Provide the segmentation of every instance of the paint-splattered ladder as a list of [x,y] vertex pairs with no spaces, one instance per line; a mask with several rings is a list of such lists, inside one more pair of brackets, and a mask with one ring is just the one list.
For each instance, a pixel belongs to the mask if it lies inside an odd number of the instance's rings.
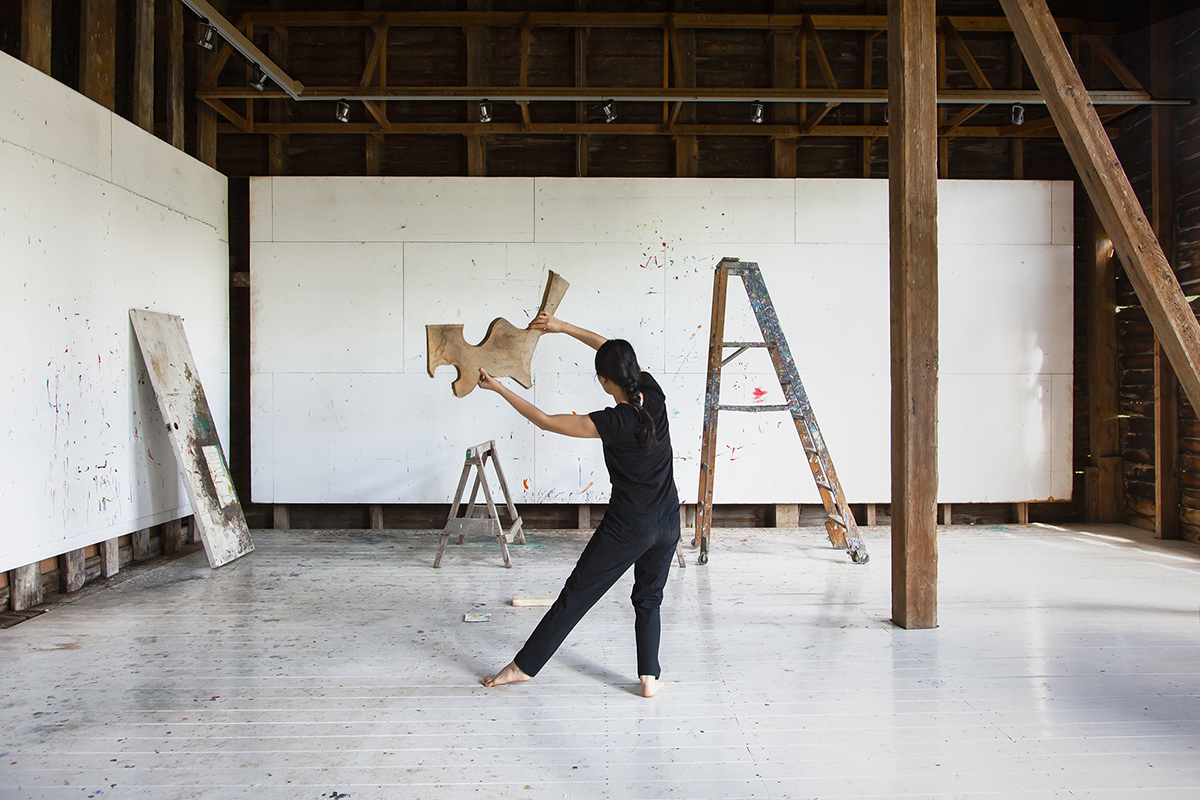
[[[811,406],[757,263],[724,257],[715,270],[700,468],[699,497],[694,545],[700,545],[699,564],[707,563],[711,528],[718,411],[749,412],[786,411],[792,416],[827,515],[826,528],[833,547],[847,550],[855,563],[866,563],[869,559]],[[783,405],[721,405],[719,401],[721,368],[751,348],[767,348],[787,402]],[[730,274],[741,277],[763,338],[762,342],[725,342],[724,335],[728,281]],[[730,356],[724,357],[726,348],[738,348]]]

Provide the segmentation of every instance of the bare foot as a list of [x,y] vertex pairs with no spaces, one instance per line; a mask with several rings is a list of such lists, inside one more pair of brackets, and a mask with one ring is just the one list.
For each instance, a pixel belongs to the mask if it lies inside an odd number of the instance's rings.
[[510,683],[530,681],[531,677],[523,672],[514,662],[511,662],[500,671],[500,672],[493,676],[488,677],[482,680],[482,685],[489,687],[499,686]]
[[656,677],[649,675],[640,676],[642,687],[642,697],[649,698],[655,696],[664,686],[663,681]]

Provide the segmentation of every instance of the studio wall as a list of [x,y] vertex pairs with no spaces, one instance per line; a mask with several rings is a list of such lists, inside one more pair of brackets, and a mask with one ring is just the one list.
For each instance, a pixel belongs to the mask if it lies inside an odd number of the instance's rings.
[[[598,443],[541,434],[489,392],[454,398],[450,366],[426,375],[425,325],[463,323],[466,341],[478,344],[495,316],[523,326],[537,308],[549,268],[571,281],[558,315],[609,336],[628,338],[668,393],[680,497],[695,502],[713,268],[723,255],[759,262],[850,502],[888,502],[890,493],[887,185],[883,180],[796,180],[407,178],[275,178],[251,180],[252,412],[252,500],[267,503],[446,503],[454,493],[466,446],[496,438],[517,502],[584,503],[606,501],[608,484]],[[1072,401],[1072,188],[1069,183],[944,181],[939,186],[941,387],[939,436],[940,502],[1016,502],[1070,498]],[[719,503],[820,502],[793,427],[785,413],[721,414],[715,500]],[[564,336],[544,336],[533,359],[534,387],[517,390],[547,411],[584,413],[607,404],[593,376],[590,351]],[[723,402],[773,404],[783,398],[765,355],[759,351],[725,368]],[[743,289],[731,281],[727,340],[757,337]]]
[[0,275],[0,429],[7,438],[0,467],[0,500],[7,512],[0,538],[0,569],[10,569],[191,513],[130,325],[129,308],[145,308],[182,316],[203,384],[223,441],[227,441],[229,370],[227,184],[220,174],[35,69],[0,52]]

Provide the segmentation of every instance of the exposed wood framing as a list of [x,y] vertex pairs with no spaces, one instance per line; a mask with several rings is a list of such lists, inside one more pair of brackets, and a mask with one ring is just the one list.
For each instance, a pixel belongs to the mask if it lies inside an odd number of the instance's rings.
[[902,628],[932,628],[937,626],[937,388],[938,384],[937,197],[937,37],[934,0],[889,0],[889,151],[892,420],[892,620]]
[[[1024,62],[1019,43],[1014,38],[1010,46],[1010,76],[1009,87],[1015,89],[1022,89],[1024,82]],[[1024,180],[1024,140],[1020,138],[1013,138],[1010,142],[1010,147],[1012,171],[1013,180]]]
[[[669,17],[669,40],[672,44],[672,57],[675,89],[689,89],[696,86],[695,71],[695,30],[678,27],[677,20],[682,14],[676,13]],[[676,153],[676,177],[694,177],[698,176],[699,154],[699,143],[696,135],[675,132],[674,138]],[[695,103],[678,103],[669,126],[670,130],[677,131],[677,126],[695,124],[697,118]],[[675,0],[674,7],[677,13],[694,11],[694,0]]]
[[[578,88],[583,88],[587,86],[587,62],[588,28],[575,28],[575,44],[574,85]],[[588,156],[589,136],[585,134],[575,134],[576,150],[576,177],[588,177]],[[587,113],[586,102],[576,102],[576,122],[581,124],[587,122]],[[576,7],[580,12],[586,0],[576,0]],[[668,34],[664,32],[665,40]]]
[[132,556],[134,561],[144,560],[150,557],[150,547],[151,529],[140,529],[133,532],[131,536]]
[[374,504],[369,506],[369,516],[370,528],[374,530],[381,530],[384,528],[383,513],[383,505]]
[[51,74],[52,30],[52,0],[24,0],[22,4],[22,20],[21,59],[27,64],[47,74]]
[[118,574],[120,569],[119,540],[116,538],[103,541],[98,547],[100,554],[102,567],[101,574],[106,578],[111,578]]
[[136,0],[133,78],[133,121],[145,130],[154,133],[155,129],[154,116],[154,58],[155,42],[154,38],[155,8],[155,0]]
[[58,560],[60,584],[60,590],[64,593],[71,593],[79,590],[84,585],[86,578],[85,566],[86,562],[84,550],[80,548],[69,551],[59,556]]
[[1088,270],[1088,301],[1087,305],[1089,458],[1085,471],[1085,519],[1094,522],[1117,522],[1124,520],[1123,469],[1120,441],[1119,412],[1119,375],[1116,307],[1117,291],[1116,284],[1117,262],[1112,243],[1093,208],[1089,204],[1087,230],[1083,243],[1083,258]]
[[169,555],[177,553],[183,544],[182,521],[180,518],[166,522],[162,527],[162,552]]
[[1155,331],[1193,407],[1200,407],[1200,327],[1115,153],[1044,0],[1000,0],[1073,161],[1122,262]]
[[[1157,336],[1154,345],[1155,505],[1155,533],[1159,538],[1170,539],[1180,538],[1180,512],[1181,504],[1180,471],[1178,381]],[[1152,196],[1151,221],[1153,229],[1170,261],[1175,262],[1175,192],[1172,171],[1172,139],[1174,132],[1174,115],[1170,107],[1154,107],[1151,112],[1151,162]],[[1174,88],[1172,48],[1174,31],[1169,19],[1151,28],[1151,89],[1168,95]],[[1116,73],[1119,63],[1115,65],[1105,61]],[[1118,74],[1121,81],[1135,80],[1131,76],[1125,78]]]
[[[486,55],[484,49],[487,33],[481,26],[469,27],[466,32],[467,50],[467,82],[481,86],[485,81],[486,67]],[[486,162],[486,134],[479,130],[466,134],[468,176],[483,176],[487,175]],[[471,102],[468,111],[468,118],[477,122],[479,118],[479,107]],[[477,8],[481,5],[479,0],[471,0],[470,7]]]
[[181,150],[185,148],[184,77],[183,36],[183,5],[173,0],[168,3],[169,13],[168,63],[167,72],[168,139],[173,146]]
[[[284,175],[288,173],[287,134],[279,134],[268,137],[268,171],[270,175]],[[272,26],[267,29],[269,58],[277,64],[286,64],[288,39],[286,28]],[[287,123],[291,107],[284,100],[273,99],[268,101],[268,120],[274,124]],[[272,10],[281,11],[285,0],[271,0]],[[368,167],[370,162],[368,145]]]
[[11,609],[15,611],[22,611],[44,602],[44,593],[41,575],[41,566],[40,561],[9,571],[8,576]]
[[82,0],[81,9],[80,48],[80,91],[89,98],[110,110],[115,109],[115,65],[116,13],[115,0]]

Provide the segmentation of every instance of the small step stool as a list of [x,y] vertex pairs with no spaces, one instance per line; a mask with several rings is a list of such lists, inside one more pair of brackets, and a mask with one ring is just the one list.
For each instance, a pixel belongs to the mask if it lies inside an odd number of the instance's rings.
[[[467,449],[465,462],[448,520],[440,536],[438,550],[433,566],[439,569],[451,535],[458,534],[457,544],[462,545],[468,533],[496,536],[505,567],[513,568],[507,545],[515,540],[519,544],[525,544],[521,518],[516,511],[499,461],[495,441],[491,440]],[[489,458],[496,471],[512,525],[506,533],[503,527],[489,487],[484,468]],[[475,469],[475,480],[464,516],[458,516],[466,484],[472,469]],[[482,487],[487,508],[476,506],[478,491]]]

